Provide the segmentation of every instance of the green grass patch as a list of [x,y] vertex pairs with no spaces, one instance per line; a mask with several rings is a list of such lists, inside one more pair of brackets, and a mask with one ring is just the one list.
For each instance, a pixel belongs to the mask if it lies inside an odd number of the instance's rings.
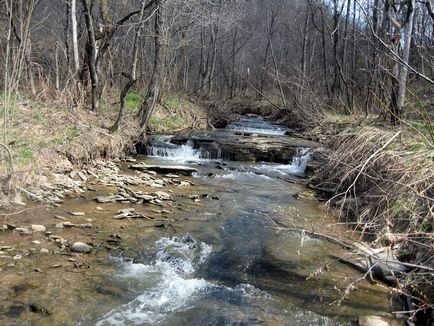
[[182,100],[181,99],[179,95],[175,93],[176,94],[172,94],[165,99],[164,104],[167,108],[173,109],[177,109],[180,108]]
[[356,116],[352,115],[345,114],[334,112],[327,112],[326,115],[326,121],[330,123],[338,123],[336,124],[343,123],[349,123],[353,121],[356,121]]
[[80,132],[78,128],[74,126],[75,127],[70,127],[67,131],[66,139],[70,140],[74,139],[80,136]]
[[187,122],[182,117],[176,116],[173,117],[169,116],[159,117],[155,115],[153,115],[150,119],[150,124],[151,128],[161,130],[176,130],[181,129],[186,126]]
[[411,126],[421,133],[424,134],[434,134],[434,124],[430,124],[426,122],[410,122]]
[[29,161],[34,159],[34,154],[32,150],[28,148],[27,148],[18,152],[18,154],[16,160],[17,165],[22,166],[26,165]]
[[126,97],[125,100],[125,107],[127,111],[134,112],[138,111],[140,108],[142,100],[142,98],[140,94],[136,92],[129,92]]

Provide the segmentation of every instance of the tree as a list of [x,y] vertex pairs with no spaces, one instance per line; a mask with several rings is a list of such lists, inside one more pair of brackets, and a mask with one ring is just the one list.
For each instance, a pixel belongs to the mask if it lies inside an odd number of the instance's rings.
[[145,131],[148,125],[150,118],[157,103],[160,93],[160,89],[162,78],[163,65],[164,63],[166,53],[167,31],[168,33],[165,12],[165,0],[155,0],[156,12],[155,11],[154,34],[154,57],[153,72],[149,83],[148,90],[139,112],[141,129]]

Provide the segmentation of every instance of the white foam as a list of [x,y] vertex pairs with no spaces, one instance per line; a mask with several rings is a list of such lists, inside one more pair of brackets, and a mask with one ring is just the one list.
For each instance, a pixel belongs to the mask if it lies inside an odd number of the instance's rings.
[[186,306],[212,285],[205,280],[192,277],[197,265],[203,263],[211,253],[212,247],[204,243],[198,244],[191,236],[187,235],[182,237],[164,238],[157,241],[155,245],[157,251],[155,261],[148,265],[140,263],[123,262],[119,277],[124,278],[145,279],[149,282],[153,282],[153,286],[131,301],[111,311],[98,321],[96,325],[124,325],[129,323],[136,324],[150,323],[154,324],[163,320],[170,314]]
[[268,176],[261,174],[255,173],[250,171],[246,172],[235,171],[229,173],[220,175],[216,175],[215,178],[219,178],[224,179],[235,180],[244,177],[255,177],[267,179],[273,179]]
[[148,147],[148,156],[153,157],[157,157],[179,162],[198,161],[203,159],[200,151],[193,148],[191,142],[186,143],[188,144],[177,146],[172,145],[167,147],[159,146],[152,146]]

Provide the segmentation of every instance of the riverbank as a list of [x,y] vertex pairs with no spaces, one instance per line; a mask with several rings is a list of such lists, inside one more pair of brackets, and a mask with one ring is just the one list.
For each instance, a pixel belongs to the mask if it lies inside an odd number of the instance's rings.
[[[312,188],[328,193],[328,203],[339,210],[339,217],[362,239],[369,242],[373,248],[389,248],[398,260],[406,264],[405,273],[393,275],[392,289],[395,293],[407,299],[406,308],[423,320],[432,316],[434,297],[433,287],[434,275],[434,232],[434,217],[433,213],[434,201],[434,175],[433,171],[434,147],[427,128],[433,128],[418,122],[405,120],[401,126],[395,128],[387,126],[375,117],[360,118],[354,117],[336,116],[327,118],[321,126],[305,132],[306,137],[323,143],[326,149],[323,153],[323,162],[312,174],[309,182]],[[365,266],[375,268],[375,263]]]
[[[127,113],[121,128],[116,133],[110,133],[109,128],[114,123],[117,114],[115,105],[107,105],[106,109],[96,113],[78,108],[64,108],[61,101],[48,105],[44,103],[26,100],[17,101],[17,105],[13,118],[14,123],[8,131],[8,137],[12,149],[11,156],[13,164],[13,172],[10,180],[2,185],[0,207],[15,206],[24,206],[26,200],[44,203],[55,203],[56,199],[55,192],[66,188],[73,191],[75,186],[64,179],[70,174],[76,175],[84,167],[91,167],[99,160],[111,160],[120,158],[135,152],[135,145],[138,140],[138,125],[135,119],[135,114],[140,109],[141,99],[139,94],[132,93],[127,96],[126,105]],[[186,128],[205,128],[207,124],[205,111],[198,105],[179,94],[173,94],[166,96],[156,108],[155,112],[150,122],[150,129],[156,132],[170,132],[179,131]],[[1,176],[4,180],[8,173],[6,164],[2,164]]]

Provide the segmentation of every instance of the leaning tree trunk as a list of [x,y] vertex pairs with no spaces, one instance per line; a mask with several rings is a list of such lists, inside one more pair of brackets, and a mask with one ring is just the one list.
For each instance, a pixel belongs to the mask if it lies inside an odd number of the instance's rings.
[[[118,116],[116,121],[114,125],[110,129],[111,132],[114,132],[118,130],[123,118],[125,107],[126,97],[129,91],[135,84],[137,80],[137,69],[139,50],[139,42],[141,37],[141,33],[145,20],[144,16],[145,14],[146,0],[142,0],[139,21],[135,33],[133,41],[132,58],[129,74],[122,74],[127,78],[127,82],[121,91],[120,96],[120,106]],[[149,16],[147,19],[151,18]]]
[[166,24],[165,17],[164,8],[162,4],[165,0],[156,0],[155,3],[157,7],[155,18],[155,30],[154,37],[155,51],[153,73],[148,88],[147,94],[141,106],[139,113],[140,122],[142,131],[145,131],[147,127],[151,116],[159,98],[162,74],[165,51]]

